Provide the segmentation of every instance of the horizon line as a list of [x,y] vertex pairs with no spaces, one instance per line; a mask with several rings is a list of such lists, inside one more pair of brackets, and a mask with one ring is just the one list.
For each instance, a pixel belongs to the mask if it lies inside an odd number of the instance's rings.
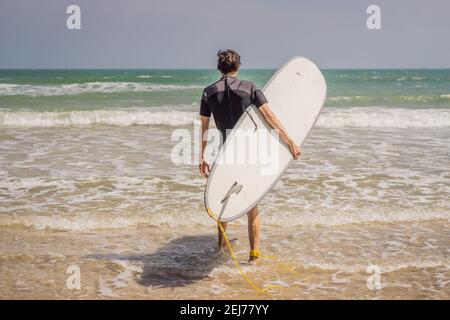
[[[111,70],[142,70],[165,71],[218,71],[214,68],[145,68],[113,68],[115,67],[109,68],[49,68],[0,68],[0,71],[22,71],[26,70],[30,71],[66,71],[71,70],[75,71],[90,70],[98,70],[102,71]],[[331,68],[323,67],[324,68],[318,67],[322,70],[450,70],[450,66],[448,67],[382,67],[378,68],[372,67],[333,67]],[[247,71],[270,70],[275,70],[279,69],[275,67],[273,68],[244,68],[239,71]]]

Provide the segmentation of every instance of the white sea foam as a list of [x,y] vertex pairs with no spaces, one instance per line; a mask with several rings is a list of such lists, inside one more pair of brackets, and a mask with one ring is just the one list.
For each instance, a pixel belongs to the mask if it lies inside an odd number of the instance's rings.
[[17,84],[0,84],[0,96],[15,96],[19,95],[32,96],[47,96],[70,95],[75,95],[91,93],[106,93],[129,92],[149,92],[164,91],[179,90],[198,89],[202,86],[190,85],[158,84],[152,83],[122,82],[89,82],[87,83],[78,83],[54,85],[39,85]]
[[[198,112],[189,110],[196,109],[191,104],[183,109],[178,106],[167,106],[168,112],[159,107],[156,111],[148,108],[130,109],[107,109],[84,111],[41,112],[31,111],[0,111],[0,126],[50,127],[61,126],[74,126],[105,125],[123,126],[136,125],[167,125],[171,126],[190,125],[198,116]],[[319,118],[316,126],[334,128],[334,127],[377,128],[381,127],[392,128],[437,128],[450,127],[450,109],[418,109],[396,108],[356,108],[325,108]]]
[[69,126],[109,125],[119,126],[140,125],[169,125],[174,126],[191,124],[195,119],[195,113],[191,112],[175,111],[166,111],[132,110],[110,109],[108,110],[78,111],[62,112],[0,112],[0,126],[46,127]]
[[[436,268],[441,267],[448,268],[450,267],[449,260],[438,258],[431,261],[419,261],[397,262],[389,263],[379,266],[381,274],[384,274],[398,271],[403,269],[412,268],[422,269],[427,268]],[[326,270],[330,271],[337,270],[341,272],[350,272],[354,273],[358,272],[367,273],[367,269],[368,265],[363,263],[357,263],[350,265],[343,264],[323,263],[312,263],[303,265],[307,268],[312,268],[316,267],[322,270]]]
[[376,127],[407,128],[446,127],[450,127],[450,110],[446,109],[417,109],[395,108],[374,108],[332,108],[326,109],[320,116],[317,125],[323,127]]
[[310,226],[336,226],[352,224],[379,223],[419,222],[420,221],[440,220],[450,221],[450,213],[445,210],[436,210],[432,211],[428,210],[397,210],[389,212],[381,210],[371,209],[357,210],[353,208],[345,210],[339,210],[339,208],[330,208],[327,210],[315,210],[307,213],[294,215],[290,214],[265,214],[265,222],[269,225],[275,225],[283,227]]
[[20,216],[2,215],[0,218],[0,226],[23,226],[40,230],[44,229],[65,230],[90,230],[113,229],[118,229],[136,226],[169,226],[173,227],[182,226],[201,225],[206,226],[213,225],[213,221],[205,215],[199,215],[190,217],[191,219],[161,215],[149,215],[127,216],[123,215],[114,217],[101,215],[73,215],[69,217],[62,215],[38,215]]
[[[205,214],[197,212],[185,212],[183,216],[161,213],[150,213],[134,215],[122,215],[114,216],[97,213],[88,215],[84,214],[60,215],[5,215],[0,216],[0,226],[23,226],[36,229],[79,230],[116,229],[137,226],[168,226],[172,227],[189,226],[214,226],[214,221]],[[267,213],[263,216],[266,226],[294,227],[303,226],[338,226],[354,224],[414,222],[437,220],[450,221],[449,211],[432,211],[426,212],[422,210],[398,212],[371,212],[367,210],[363,210],[357,214],[348,214],[344,212],[338,215],[336,207],[327,214],[316,212],[310,215],[289,213],[284,215]],[[241,219],[234,222],[238,224],[245,224],[245,220]]]
[[[431,105],[436,102],[444,102],[450,98],[450,94],[443,94],[439,95],[405,95],[385,96],[363,95],[358,95],[348,96],[344,95],[340,96],[331,96],[327,97],[327,101],[333,103],[342,103],[338,106],[347,106],[347,104],[352,103],[352,105],[371,105],[369,104],[376,105],[380,101],[389,101],[395,104],[405,104],[409,103],[418,104]],[[415,88],[420,88],[425,87],[422,85],[414,85]]]

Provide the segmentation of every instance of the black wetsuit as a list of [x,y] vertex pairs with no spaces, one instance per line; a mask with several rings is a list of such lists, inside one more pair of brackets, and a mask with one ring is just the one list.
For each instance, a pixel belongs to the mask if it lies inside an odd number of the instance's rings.
[[227,130],[232,129],[247,107],[253,104],[258,108],[268,102],[262,91],[258,89],[254,83],[249,81],[240,80],[235,77],[224,76],[221,79],[204,89],[201,101],[200,110],[200,115],[210,117],[212,112],[217,128],[221,131],[223,141],[225,142]]

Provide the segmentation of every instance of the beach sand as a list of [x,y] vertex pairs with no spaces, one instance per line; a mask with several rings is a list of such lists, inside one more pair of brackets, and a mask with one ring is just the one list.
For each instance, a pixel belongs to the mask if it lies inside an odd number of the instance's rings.
[[[252,288],[239,273],[229,255],[216,253],[216,236],[211,232],[214,228],[194,228],[147,227],[88,232],[32,230],[12,227],[1,228],[2,255],[1,260],[1,299],[34,299],[448,299],[450,295],[450,273],[448,257],[448,245],[447,226],[438,221],[418,223],[363,225],[350,225],[345,227],[279,228],[268,230],[263,225],[262,252],[271,258],[262,257],[256,265],[249,265],[246,261],[248,255],[246,227],[230,225],[230,235],[239,237],[240,242],[236,249],[238,259],[247,275],[258,287],[276,286],[263,295]],[[78,266],[80,271],[80,289],[69,289],[66,283],[70,277],[70,266]],[[376,266],[380,272],[379,285],[369,279],[374,273],[368,266]]]

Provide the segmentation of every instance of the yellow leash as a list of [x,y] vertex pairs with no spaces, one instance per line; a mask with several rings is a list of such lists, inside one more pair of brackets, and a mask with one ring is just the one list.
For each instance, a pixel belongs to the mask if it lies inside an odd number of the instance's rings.
[[[210,209],[206,207],[207,210],[209,215],[216,221],[220,229],[225,240],[233,260],[239,272],[244,279],[257,291],[261,294],[270,294],[268,291],[269,289],[274,288],[280,287],[281,286],[273,285],[269,285],[265,287],[267,288],[261,288],[256,285],[246,274],[243,270],[236,256],[226,233],[222,225],[218,220],[216,216]],[[251,255],[252,253],[256,256],[260,256],[260,252],[256,250],[251,250]]]

